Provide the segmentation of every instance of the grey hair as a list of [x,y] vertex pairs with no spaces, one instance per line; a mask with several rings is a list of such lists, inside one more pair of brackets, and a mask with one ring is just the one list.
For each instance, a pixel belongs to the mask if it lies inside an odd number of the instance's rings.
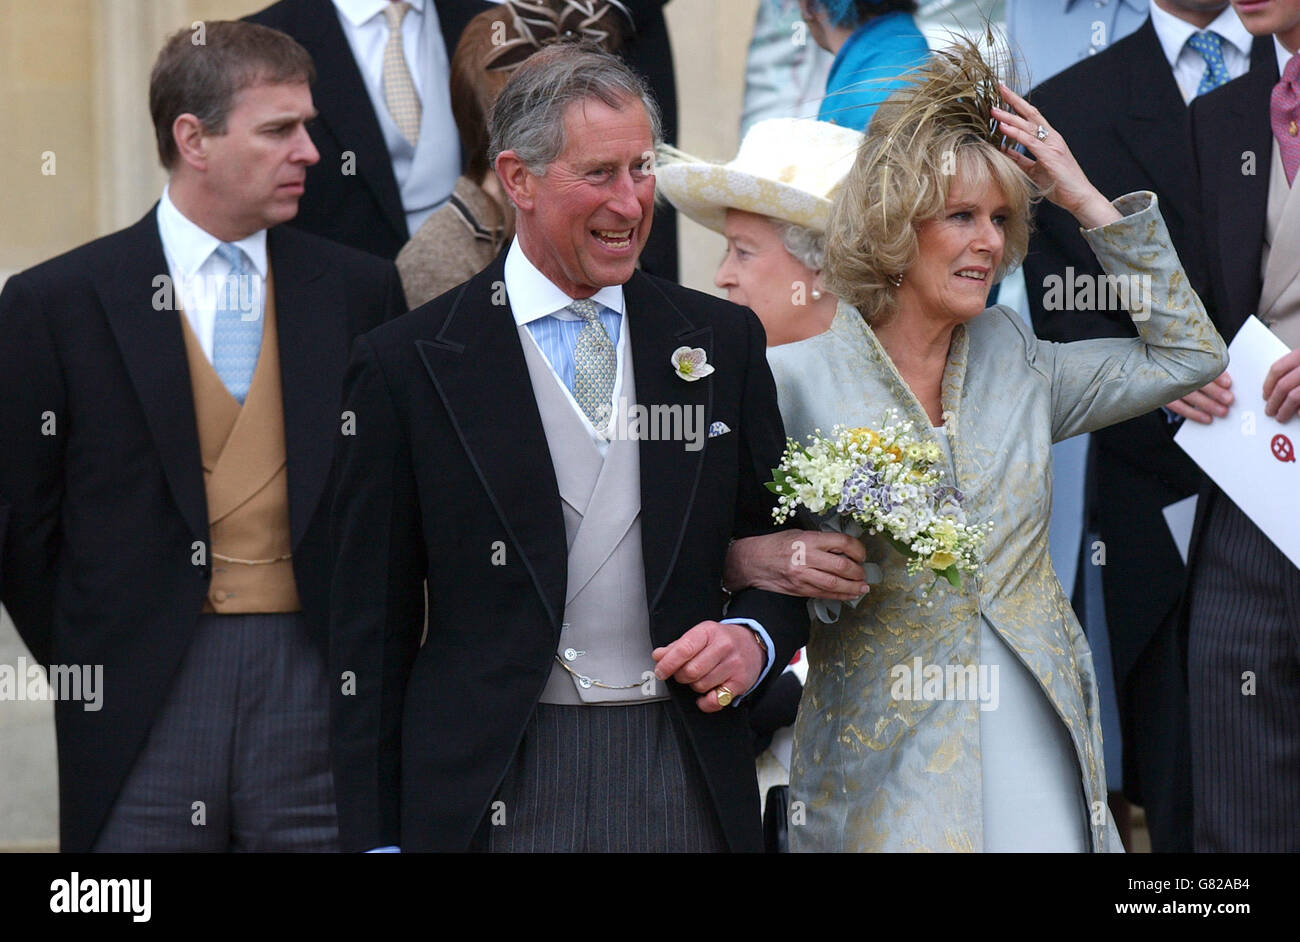
[[625,107],[630,99],[641,101],[651,124],[654,148],[662,144],[662,123],[659,107],[644,80],[616,57],[589,43],[568,42],[551,45],[529,57],[518,67],[494,103],[488,120],[490,139],[488,159],[492,166],[503,151],[513,151],[530,171],[541,176],[565,148],[563,117],[570,104],[595,99],[616,110]]
[[788,253],[807,268],[815,272],[823,269],[825,265],[826,243],[826,232],[796,225],[792,223],[769,217],[772,224],[780,235],[783,246]]

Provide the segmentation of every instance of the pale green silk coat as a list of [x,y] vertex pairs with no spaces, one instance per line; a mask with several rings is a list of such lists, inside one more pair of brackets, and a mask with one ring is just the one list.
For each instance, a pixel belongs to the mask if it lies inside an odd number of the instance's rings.
[[[1074,744],[1095,852],[1123,850],[1107,808],[1096,678],[1090,649],[1053,569],[1048,550],[1052,443],[1148,412],[1207,383],[1227,366],[1226,348],[1180,266],[1152,193],[1135,193],[1114,201],[1124,218],[1084,234],[1108,274],[1149,276],[1151,289],[1149,318],[1134,317],[1141,339],[1105,339],[1062,344],[1039,341],[1013,310],[997,305],[954,331],[942,384],[942,401],[957,480],[971,521],[993,521],[980,574],[966,577],[960,590],[938,585],[926,609],[914,592],[930,576],[907,576],[903,558],[877,538],[865,537],[871,556],[883,566],[883,579],[855,609],[847,607],[836,624],[814,622],[809,645],[809,673],[795,729],[790,840],[795,851],[981,851],[983,846],[979,700],[897,700],[891,694],[895,665],[978,665],[982,615],[1037,680]],[[856,310],[842,302],[829,332],[768,351],[788,436],[801,441],[816,428],[829,435],[833,425],[878,426],[892,406],[924,440],[935,437],[926,414]]]

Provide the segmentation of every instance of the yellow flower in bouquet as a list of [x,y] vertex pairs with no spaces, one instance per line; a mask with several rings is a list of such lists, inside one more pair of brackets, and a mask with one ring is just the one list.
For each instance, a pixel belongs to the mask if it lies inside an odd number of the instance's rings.
[[957,563],[957,558],[952,552],[940,550],[932,554],[926,564],[930,569],[942,572]]
[[961,586],[961,574],[977,572],[981,556],[981,545],[992,524],[968,522],[962,507],[964,497],[954,485],[944,483],[945,472],[937,466],[942,455],[936,442],[915,439],[912,423],[900,421],[892,409],[878,428],[837,426],[829,439],[816,430],[806,446],[791,440],[767,488],[779,496],[773,518],[779,523],[789,519],[799,506],[818,515],[833,514],[856,523],[870,536],[878,535],[907,559],[907,570],[911,575],[929,569],[955,587]]

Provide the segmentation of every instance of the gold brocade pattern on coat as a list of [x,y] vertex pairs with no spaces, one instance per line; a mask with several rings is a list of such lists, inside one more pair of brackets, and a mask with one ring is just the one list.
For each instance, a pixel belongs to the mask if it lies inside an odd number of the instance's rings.
[[[1184,276],[1152,193],[1137,193],[1114,201],[1125,218],[1085,234],[1106,272],[1150,283],[1149,316],[1134,321],[1141,338],[1058,344],[1039,341],[1013,310],[995,306],[954,331],[941,388],[955,475],[971,521],[993,521],[981,572],[955,590],[940,582],[927,609],[915,594],[927,575],[907,576],[903,558],[877,538],[865,537],[871,559],[882,565],[883,579],[855,609],[845,606],[837,624],[814,622],[808,649],[809,673],[796,725],[791,800],[802,803],[803,823],[791,822],[791,849],[833,851],[980,851],[983,845],[979,699],[893,699],[891,669],[900,665],[978,666],[981,619],[985,619],[1033,676],[1074,744],[1094,851],[1123,850],[1107,807],[1096,680],[1090,648],[1053,570],[1048,549],[1052,443],[1146,413],[1205,384],[1226,367],[1226,349]],[[768,351],[788,435],[801,441],[816,428],[829,435],[833,425],[878,425],[890,407],[913,422],[917,437],[936,439],[927,416],[858,312],[842,302],[828,333]]]

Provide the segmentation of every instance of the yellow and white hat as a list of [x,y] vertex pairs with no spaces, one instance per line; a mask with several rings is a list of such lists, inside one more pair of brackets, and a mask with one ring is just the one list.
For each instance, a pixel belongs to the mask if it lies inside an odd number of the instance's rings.
[[833,196],[852,166],[863,137],[858,131],[810,119],[779,118],[756,122],[745,135],[735,159],[725,164],[710,163],[668,147],[661,151],[655,173],[657,191],[680,212],[713,231],[722,232],[727,209],[737,209],[774,218],[817,231],[826,230]]

